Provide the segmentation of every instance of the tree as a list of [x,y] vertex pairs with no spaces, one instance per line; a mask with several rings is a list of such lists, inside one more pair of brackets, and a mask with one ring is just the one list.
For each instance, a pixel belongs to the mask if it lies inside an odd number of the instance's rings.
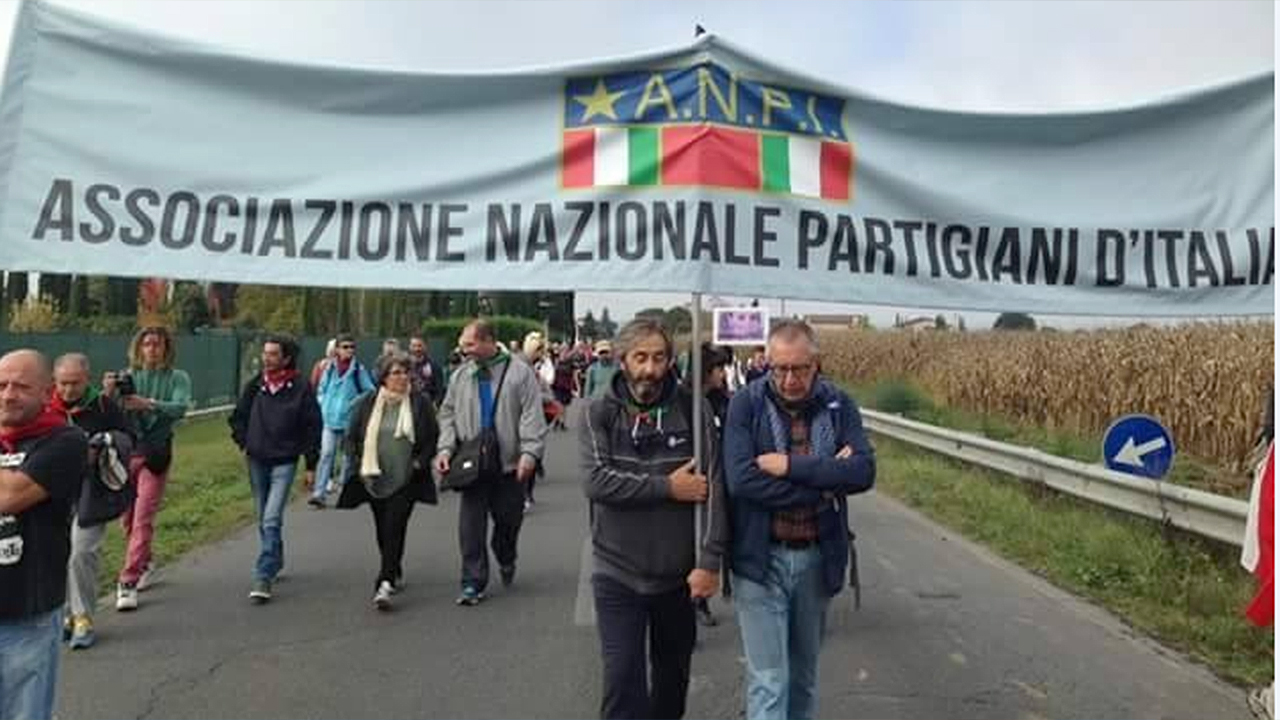
[[948,329],[948,324],[945,318],[942,314],[938,314],[935,318],[934,326],[935,330],[944,331]]
[[654,307],[652,308],[647,308],[634,314],[634,319],[647,319],[656,321],[660,323],[665,322],[666,316],[666,311],[661,308]]
[[197,283],[183,282],[176,285],[171,311],[174,317],[176,327],[181,332],[190,333],[201,327],[206,327],[211,324],[212,318],[205,290]]
[[618,326],[616,322],[611,319],[608,308],[603,308],[599,322],[599,327],[602,338],[611,339],[616,336]]
[[1036,322],[1031,316],[1024,313],[1010,312],[1006,312],[999,315],[993,324],[993,330],[1036,330]]
[[244,327],[297,334],[301,334],[303,328],[302,313],[303,297],[299,289],[293,288],[253,285],[240,285],[237,289],[235,302],[237,309],[235,324]]
[[62,324],[62,317],[55,302],[49,298],[43,297],[14,305],[10,314],[9,330],[16,333],[33,332],[52,332],[60,329]]
[[581,333],[584,338],[591,341],[601,338],[600,328],[592,312],[588,310],[580,325]]
[[681,306],[675,306],[666,311],[664,319],[664,323],[669,333],[676,335],[691,332],[692,328],[692,315],[688,308]]
[[957,315],[957,328],[959,332],[966,332],[966,327],[965,321],[963,315]]

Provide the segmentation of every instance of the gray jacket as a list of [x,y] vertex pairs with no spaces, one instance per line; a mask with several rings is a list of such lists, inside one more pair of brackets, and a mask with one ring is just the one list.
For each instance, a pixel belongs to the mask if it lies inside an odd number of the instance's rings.
[[[547,427],[543,412],[540,384],[532,368],[518,358],[492,366],[493,390],[498,390],[498,380],[505,368],[506,376],[498,393],[498,406],[495,411],[495,423],[504,471],[513,472],[521,455],[528,455],[537,462],[543,457]],[[437,451],[452,454],[459,442],[474,438],[480,434],[480,407],[478,383],[475,377],[478,365],[469,359],[454,371],[437,415],[440,428]]]
[[[667,475],[693,458],[692,395],[672,382],[668,387],[669,396],[657,432],[645,431],[643,439],[625,398],[625,379],[619,372],[600,398],[589,403],[580,432],[580,453],[586,494],[591,502],[591,527],[595,570],[645,595],[666,592],[685,586],[688,573],[696,567],[718,573],[728,551],[729,533],[727,496],[724,483],[719,442],[712,411],[704,400],[703,425],[704,470],[709,482],[709,500],[703,505],[674,501],[669,495]],[[695,537],[695,508],[703,512],[702,537]]]

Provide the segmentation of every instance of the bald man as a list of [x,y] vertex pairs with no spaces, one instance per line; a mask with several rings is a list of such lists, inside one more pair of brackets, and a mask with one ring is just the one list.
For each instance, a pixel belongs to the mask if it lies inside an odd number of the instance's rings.
[[47,359],[33,350],[18,350],[0,357],[0,718],[28,718],[43,720],[52,717],[67,575],[72,505],[78,497],[88,453],[87,439],[82,431],[68,424],[66,416],[47,407],[53,381]]

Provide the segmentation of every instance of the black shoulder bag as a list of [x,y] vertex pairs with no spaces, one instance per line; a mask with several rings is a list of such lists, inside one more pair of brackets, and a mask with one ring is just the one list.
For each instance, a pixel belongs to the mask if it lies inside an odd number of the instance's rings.
[[484,480],[501,477],[502,473],[502,464],[496,428],[500,394],[511,361],[509,359],[500,377],[493,396],[493,421],[490,427],[481,429],[476,437],[460,442],[450,459],[450,470],[442,477],[441,488],[445,490],[462,490]]

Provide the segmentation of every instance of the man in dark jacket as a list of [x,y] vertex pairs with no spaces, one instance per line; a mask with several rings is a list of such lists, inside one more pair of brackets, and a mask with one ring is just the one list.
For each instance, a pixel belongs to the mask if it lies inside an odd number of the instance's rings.
[[128,418],[117,403],[90,385],[91,370],[88,357],[77,352],[58,357],[54,365],[54,390],[49,407],[65,416],[89,437],[90,457],[71,529],[71,553],[68,565],[67,588],[71,613],[64,628],[64,636],[71,649],[87,649],[95,643],[92,615],[97,602],[100,550],[107,531],[107,523],[123,514],[133,503],[135,491],[128,474],[128,460],[132,452],[133,436]]
[[413,392],[425,398],[435,406],[439,405],[444,397],[448,378],[438,363],[430,356],[427,341],[420,335],[416,334],[410,337],[409,346],[409,353],[413,364],[411,380]]
[[734,535],[732,570],[735,602],[747,664],[747,720],[771,718],[805,720],[816,716],[817,666],[829,599],[840,591],[849,559],[847,495],[871,489],[875,476],[875,454],[865,435],[857,406],[844,392],[820,378],[818,346],[813,331],[804,322],[785,320],[773,326],[768,339],[768,373],[734,395],[729,407],[724,453]]
[[306,487],[313,487],[320,448],[322,423],[319,407],[307,379],[300,377],[297,369],[298,345],[292,338],[269,335],[262,347],[262,371],[248,382],[230,419],[233,440],[246,455],[258,518],[261,550],[255,566],[253,582],[249,597],[256,605],[268,602],[284,560],[282,532],[284,510],[295,475],[299,455],[305,456]]
[[[718,440],[711,411],[703,400],[702,427],[693,426],[693,396],[675,382],[672,341],[660,324],[647,319],[629,323],[619,334],[620,369],[599,399],[589,404],[579,438],[586,492],[591,504],[591,529],[595,571],[592,579],[604,667],[602,716],[606,718],[680,718],[684,714],[696,627],[692,598],[713,597],[718,587],[722,556],[728,551],[728,526]],[[693,459],[694,433],[702,433],[705,471],[695,467]],[[702,537],[695,533],[701,511]]]

